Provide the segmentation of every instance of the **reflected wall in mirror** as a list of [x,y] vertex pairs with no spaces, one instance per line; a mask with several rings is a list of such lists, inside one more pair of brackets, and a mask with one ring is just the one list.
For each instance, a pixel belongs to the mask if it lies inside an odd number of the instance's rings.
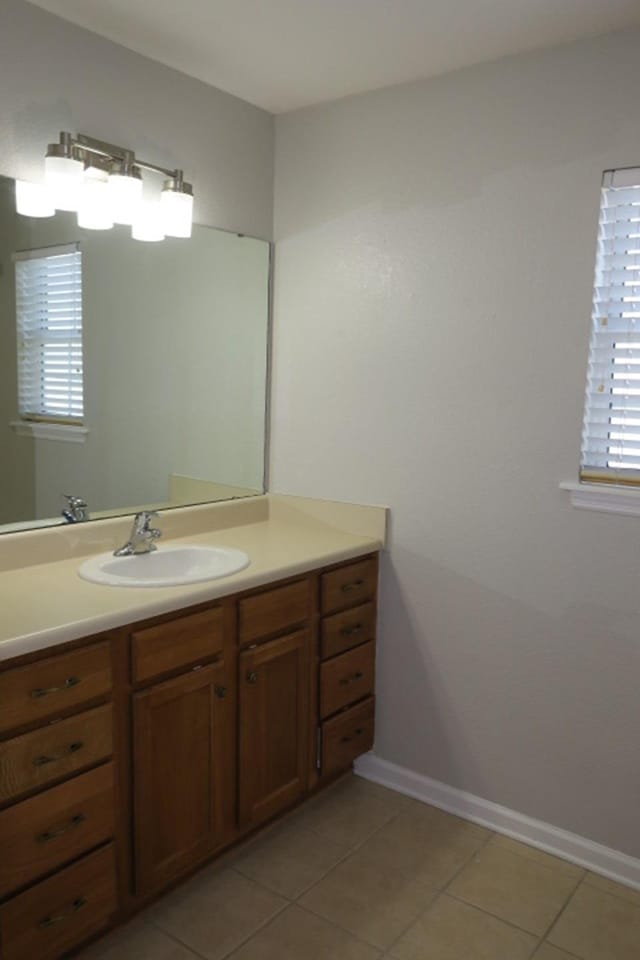
[[[86,499],[91,517],[128,513],[144,507],[167,507],[256,494],[264,491],[265,425],[269,292],[269,242],[195,225],[191,240],[165,239],[161,244],[133,241],[126,226],[100,232],[78,229],[74,213],[59,213],[48,219],[25,218],[15,212],[14,181],[0,177],[0,533],[60,521],[66,493]],[[80,424],[62,427],[27,418],[18,401],[18,347],[26,341],[17,331],[17,307],[23,320],[33,318],[34,308],[24,293],[16,299],[16,270],[27,252],[75,244],[81,249],[82,365],[84,405]],[[42,343],[32,356],[30,391],[43,386]],[[48,372],[57,373],[55,350],[47,354]]]

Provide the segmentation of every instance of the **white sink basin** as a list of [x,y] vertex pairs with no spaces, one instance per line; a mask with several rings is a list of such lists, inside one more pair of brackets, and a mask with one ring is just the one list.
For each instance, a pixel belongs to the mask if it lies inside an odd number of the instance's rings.
[[122,557],[115,557],[112,553],[102,554],[88,559],[80,567],[78,571],[80,577],[93,583],[116,586],[143,587],[160,587],[186,585],[221,578],[246,568],[250,562],[248,555],[242,551],[230,547],[182,546],[165,546],[147,554]]

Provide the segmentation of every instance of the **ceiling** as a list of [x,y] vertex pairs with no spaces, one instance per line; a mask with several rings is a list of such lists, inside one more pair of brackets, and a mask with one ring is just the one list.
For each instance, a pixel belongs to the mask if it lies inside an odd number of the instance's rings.
[[445,72],[519,52],[640,25],[640,0],[179,0],[34,0],[36,5],[140,53],[233,94],[276,114],[355,93]]

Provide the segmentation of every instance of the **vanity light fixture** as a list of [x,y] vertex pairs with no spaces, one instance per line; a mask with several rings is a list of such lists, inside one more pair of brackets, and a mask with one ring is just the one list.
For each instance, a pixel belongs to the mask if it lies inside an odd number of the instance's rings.
[[[191,237],[193,209],[193,192],[191,184],[185,182],[182,169],[171,170],[137,159],[133,151],[83,134],[74,135],[62,131],[58,143],[49,144],[45,158],[44,184],[16,181],[16,211],[26,216],[52,216],[56,209],[77,212],[79,227],[100,230],[109,229],[116,223],[131,225],[133,239],[156,241],[166,236],[184,238]],[[142,199],[142,169],[165,177],[159,199],[152,201]]]
[[52,217],[55,213],[55,208],[48,191],[44,184],[34,183],[26,181],[17,180],[15,185],[16,195],[16,209],[18,213],[25,216],[41,218]]

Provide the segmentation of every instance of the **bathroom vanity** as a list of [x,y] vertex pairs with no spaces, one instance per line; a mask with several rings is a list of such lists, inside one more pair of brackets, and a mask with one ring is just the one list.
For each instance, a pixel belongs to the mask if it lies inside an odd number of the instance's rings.
[[[193,870],[293,806],[349,768],[354,758],[372,747],[374,727],[374,679],[378,558],[375,540],[351,537],[350,558],[327,562],[331,549],[324,549],[325,562],[298,574],[266,580],[246,590],[219,585],[213,598],[0,660],[0,957],[5,960],[54,960],[134,913]],[[83,586],[97,597],[109,596],[110,587]],[[330,530],[324,537],[340,539],[343,555],[347,536]],[[310,530],[324,529],[313,521]]]

